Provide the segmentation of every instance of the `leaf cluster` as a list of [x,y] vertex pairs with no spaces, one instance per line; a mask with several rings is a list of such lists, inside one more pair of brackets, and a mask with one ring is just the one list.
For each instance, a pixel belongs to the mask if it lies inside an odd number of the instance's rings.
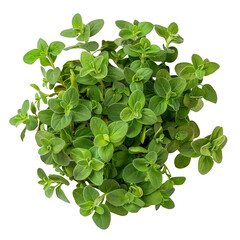
[[[197,158],[199,172],[206,175],[211,169],[214,162],[218,163],[222,162],[222,149],[228,141],[221,126],[216,127],[210,135],[199,139],[200,131],[196,122],[189,118],[190,111],[198,112],[203,108],[205,100],[213,103],[217,103],[217,95],[213,87],[205,81],[205,77],[213,73],[219,68],[218,64],[193,53],[191,63],[182,62],[175,65],[175,73],[170,72],[168,64],[177,60],[178,52],[176,47],[169,45],[182,43],[183,39],[178,33],[178,24],[172,23],[166,27],[136,20],[132,23],[121,20],[116,21],[116,26],[120,29],[119,37],[113,41],[102,41],[101,47],[97,42],[88,40],[100,31],[104,23],[101,18],[84,24],[79,13],[72,18],[72,27],[62,31],[61,36],[77,39],[77,43],[67,48],[64,43],[57,41],[48,44],[42,39],[38,39],[37,48],[26,53],[23,59],[25,63],[32,64],[39,59],[43,78],[41,86],[52,91],[47,95],[35,84],[30,85],[37,91],[34,102],[24,101],[22,108],[18,110],[18,114],[10,119],[10,124],[17,126],[24,123],[24,129],[21,135],[22,141],[27,130],[36,130],[35,137],[41,160],[48,165],[52,165],[57,173],[47,176],[42,169],[38,169],[39,182],[43,187],[46,196],[50,198],[55,191],[58,198],[64,201],[69,202],[61,187],[69,184],[69,180],[76,183],[73,196],[82,216],[91,216],[96,225],[102,229],[108,228],[112,213],[124,216],[130,212],[135,213],[141,209],[155,204],[156,211],[161,207],[171,209],[175,206],[172,197],[176,186],[185,183],[185,177],[173,177],[167,166],[169,153],[179,152],[174,161],[176,168],[184,168]],[[55,67],[56,58],[62,50],[81,49],[78,60],[69,60],[61,67]],[[165,41],[162,47],[151,43],[147,36],[153,29]]]

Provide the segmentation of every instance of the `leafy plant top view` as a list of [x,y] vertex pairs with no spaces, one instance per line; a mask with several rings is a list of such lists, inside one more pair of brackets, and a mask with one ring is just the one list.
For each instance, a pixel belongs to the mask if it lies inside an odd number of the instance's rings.
[[[198,124],[189,118],[190,111],[199,112],[206,101],[217,103],[217,95],[213,87],[204,81],[204,77],[213,73],[219,68],[218,64],[193,53],[191,62],[182,62],[175,65],[175,73],[170,72],[168,64],[177,60],[178,52],[176,47],[169,45],[182,43],[183,39],[178,33],[178,25],[172,22],[167,28],[147,22],[139,22],[135,20],[133,24],[122,20],[116,21],[116,26],[120,29],[119,38],[113,41],[102,41],[101,46],[96,42],[88,40],[100,31],[105,23],[102,19],[93,20],[87,24],[83,23],[81,15],[77,13],[72,20],[72,27],[61,32],[62,37],[76,38],[77,44],[67,47],[64,43],[57,41],[48,44],[42,39],[38,39],[37,48],[26,53],[23,59],[25,63],[32,64],[39,59],[43,78],[42,88],[35,84],[30,84],[35,90],[35,101],[25,100],[17,114],[10,119],[10,124],[16,126],[23,124],[24,128],[20,136],[23,141],[26,131],[36,130],[35,136],[41,160],[48,165],[52,165],[57,174],[47,175],[40,167],[37,172],[46,195],[49,199],[55,193],[62,201],[69,202],[62,189],[62,185],[69,185],[69,180],[77,183],[72,195],[80,209],[80,214],[84,216],[92,215],[92,219],[99,228],[104,229],[108,228],[112,213],[124,216],[129,212],[136,213],[142,208],[154,205],[157,211],[160,207],[171,209],[175,207],[171,196],[175,190],[175,186],[185,183],[185,177],[172,176],[167,166],[169,153],[178,152],[174,161],[176,168],[182,169],[188,166],[192,158],[198,159],[198,169],[201,174],[207,174],[215,163],[222,163],[222,149],[227,141],[222,127],[217,126],[210,135],[199,139],[200,132]],[[69,60],[60,68],[55,65],[56,60],[62,50],[80,49],[79,59]],[[153,30],[166,41],[162,47],[151,43],[146,36]],[[43,87],[52,90],[50,94],[44,93]]]

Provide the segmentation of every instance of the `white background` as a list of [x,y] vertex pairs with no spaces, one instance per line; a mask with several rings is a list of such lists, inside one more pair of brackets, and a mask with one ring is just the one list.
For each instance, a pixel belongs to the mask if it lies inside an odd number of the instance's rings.
[[[148,238],[173,240],[178,239],[190,240],[211,239],[240,239],[239,226],[240,203],[239,180],[240,159],[239,154],[239,92],[240,84],[239,74],[240,62],[239,58],[240,20],[238,0],[219,1],[211,0],[192,1],[181,0],[155,1],[151,0],[143,1],[86,0],[50,1],[43,0],[39,1],[15,0],[1,3],[0,15],[1,33],[0,42],[1,80],[0,104],[1,108],[1,135],[0,196],[1,239],[7,240],[18,239],[32,240],[47,239],[137,239],[141,240]],[[183,186],[176,187],[176,191],[173,196],[176,206],[173,210],[160,209],[157,213],[153,207],[147,208],[136,214],[130,214],[124,217],[113,215],[110,227],[104,231],[97,228],[90,217],[85,218],[80,215],[71,195],[74,185],[64,189],[72,204],[67,204],[59,200],[54,196],[51,200],[45,197],[41,186],[37,184],[38,178],[36,172],[38,167],[44,168],[48,174],[53,172],[52,168],[45,166],[39,159],[33,133],[28,132],[23,144],[19,136],[22,126],[16,128],[9,125],[8,121],[16,112],[26,98],[33,100],[35,92],[28,84],[34,83],[41,85],[42,78],[38,62],[31,66],[23,63],[22,58],[26,52],[36,47],[37,40],[41,37],[48,42],[59,40],[64,42],[68,45],[76,43],[74,39],[65,39],[59,35],[61,30],[71,27],[71,18],[77,11],[81,14],[85,23],[98,18],[103,18],[105,22],[105,27],[93,40],[113,40],[118,37],[118,30],[113,22],[120,19],[130,21],[136,19],[166,26],[173,21],[177,22],[180,28],[179,33],[185,40],[183,44],[177,46],[179,50],[179,57],[177,61],[190,61],[192,53],[196,53],[220,64],[221,68],[214,74],[204,79],[205,83],[212,84],[217,91],[219,100],[217,104],[205,102],[205,107],[198,113],[191,114],[192,119],[199,124],[201,131],[201,137],[208,135],[216,125],[223,126],[229,141],[223,152],[224,156],[223,162],[219,165],[215,164],[210,173],[204,177],[197,172],[197,160],[193,158],[189,167],[182,170],[175,169],[173,165],[174,156],[169,158],[169,166],[174,176],[186,176],[187,180]],[[78,59],[80,54],[79,50],[61,53],[57,60],[56,65],[61,67],[63,63],[69,59]],[[164,41],[153,32],[149,35],[153,43],[162,45]]]

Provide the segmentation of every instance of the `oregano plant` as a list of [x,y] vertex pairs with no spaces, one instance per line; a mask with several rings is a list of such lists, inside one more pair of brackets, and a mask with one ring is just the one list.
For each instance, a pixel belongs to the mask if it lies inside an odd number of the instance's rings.
[[[147,22],[129,22],[121,20],[116,21],[116,25],[120,30],[119,37],[113,41],[102,41],[101,45],[89,39],[102,29],[104,22],[101,18],[85,24],[80,14],[76,14],[72,20],[72,27],[62,31],[61,36],[77,39],[77,44],[67,47],[61,41],[55,41],[49,44],[42,39],[38,39],[37,48],[26,53],[23,58],[25,63],[32,64],[39,59],[43,80],[40,87],[34,83],[30,85],[36,90],[34,101],[25,100],[17,114],[9,120],[13,126],[24,125],[20,139],[24,139],[26,131],[37,131],[35,136],[41,160],[55,169],[56,173],[47,175],[40,167],[37,173],[46,195],[49,199],[55,191],[57,197],[68,203],[69,201],[62,189],[64,185],[69,185],[69,181],[73,181],[76,185],[72,195],[80,209],[80,214],[84,216],[92,215],[92,219],[99,228],[104,229],[108,228],[112,213],[124,216],[129,212],[136,213],[142,208],[154,205],[157,211],[160,207],[171,209],[175,207],[171,197],[175,190],[175,186],[185,183],[185,177],[172,176],[167,166],[170,153],[178,152],[174,161],[176,168],[182,169],[188,166],[191,161],[198,161],[198,169],[201,174],[207,174],[215,163],[222,163],[222,149],[228,140],[219,125],[207,137],[199,138],[200,131],[196,122],[189,118],[190,111],[198,112],[202,109],[205,101],[217,103],[217,95],[213,87],[205,81],[205,77],[213,73],[219,68],[218,64],[193,53],[191,62],[176,63],[174,74],[167,65],[177,60],[178,50],[173,44],[180,44],[184,40],[178,33],[178,25],[172,22],[167,28]],[[63,50],[67,51],[72,49],[80,49],[79,58],[75,60],[67,60],[63,66],[56,66],[57,57]],[[165,42],[162,47],[151,43],[147,36],[153,29]],[[46,88],[52,92],[47,95],[42,88]]]

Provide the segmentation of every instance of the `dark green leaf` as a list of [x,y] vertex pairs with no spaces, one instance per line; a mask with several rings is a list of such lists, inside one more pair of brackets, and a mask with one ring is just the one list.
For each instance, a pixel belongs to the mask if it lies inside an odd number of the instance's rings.
[[108,126],[109,132],[110,141],[113,143],[117,143],[122,140],[125,136],[128,130],[128,124],[122,121],[117,121],[112,123]]
[[145,36],[152,31],[153,27],[154,27],[152,23],[146,22],[140,22],[138,25],[138,30],[142,32],[139,34],[138,33],[138,37],[141,37]]
[[89,209],[85,209],[81,207],[83,206],[81,204],[80,213],[82,216],[87,216],[91,215],[92,211],[93,213],[93,208]]
[[71,150],[70,154],[73,160],[77,162],[81,160],[87,160],[87,161],[91,159],[92,159],[92,155],[90,151],[88,149],[80,148],[75,148]]
[[54,130],[58,131],[66,127],[70,124],[72,119],[71,115],[67,116],[63,114],[58,114],[54,113],[52,116],[51,122],[51,126],[55,129]]
[[73,146],[76,148],[82,148],[89,149],[94,146],[93,141],[87,138],[83,137],[81,137],[77,138],[77,139],[73,141]]
[[99,196],[99,192],[93,187],[89,185],[87,186],[83,189],[83,196],[85,201],[88,202],[86,201],[90,201],[94,202]]
[[157,118],[155,114],[152,110],[148,108],[144,108],[141,113],[142,115],[142,117],[140,119],[136,120],[142,124],[147,125],[151,125],[157,122]]
[[72,24],[73,28],[78,29],[82,29],[83,26],[82,19],[81,15],[77,13],[77,14],[74,15],[72,19]]
[[186,107],[191,109],[192,108],[196,107],[198,103],[199,102],[197,101],[202,99],[191,98],[188,93],[184,95],[184,99],[183,102]]
[[60,186],[56,188],[56,193],[57,197],[67,203],[70,203],[65,194],[61,188],[61,186]]
[[182,78],[173,78],[170,82],[171,87],[171,91],[177,94],[176,95],[178,98],[183,92],[186,86],[186,80]]
[[139,57],[139,54],[136,49],[133,45],[126,45],[125,47],[124,45],[123,51],[124,49],[124,53],[132,57]]
[[159,25],[155,25],[155,30],[158,35],[166,39],[166,41],[169,36],[169,34],[167,28],[164,27]]
[[129,123],[127,135],[128,138],[133,138],[137,136],[141,131],[142,127],[142,124],[137,121],[138,120],[134,120],[130,122]]
[[103,161],[107,162],[111,160],[112,156],[113,156],[114,148],[112,143],[108,144],[108,145],[103,147],[99,147],[98,154],[99,152],[99,155]]
[[209,156],[201,156],[199,159],[198,164],[198,168],[199,172],[203,175],[207,174],[212,168],[213,167],[213,163],[214,163],[211,157]]
[[129,163],[133,160],[133,156],[129,153],[126,151],[116,151],[118,152],[114,152],[112,159],[112,163],[113,163],[115,167],[121,167],[128,164]]
[[134,159],[133,162],[133,166],[139,171],[144,172],[148,170],[148,162],[143,158],[136,158],[138,159]]
[[216,63],[212,62],[208,62],[204,64],[205,76],[207,76],[213,73],[218,70],[220,66]]
[[93,135],[90,129],[88,128],[81,128],[75,131],[75,136],[78,137],[93,137]]
[[165,99],[158,96],[153,96],[150,100],[149,104],[149,108],[154,112],[156,116],[158,116],[164,113],[167,109],[167,101]]
[[125,167],[123,171],[123,175],[122,176],[125,181],[131,183],[138,183],[143,182],[146,177],[146,173],[145,172],[141,172],[136,169],[133,165],[133,164],[129,163],[131,164],[129,164]]
[[55,56],[59,55],[64,48],[65,48],[65,44],[61,42],[57,41],[53,42],[49,45],[48,52],[49,53],[53,55],[54,56]]
[[79,34],[80,33],[76,30],[72,29],[65,29],[67,30],[63,30],[60,34],[61,36],[66,37],[74,38],[78,36]]
[[107,205],[110,211],[111,212],[121,216],[125,216],[129,213],[128,212],[124,207],[117,207],[113,205],[108,202],[104,203]]
[[88,23],[88,24],[90,28],[90,37],[93,36],[99,32],[102,28],[104,24],[104,20],[102,19],[96,19],[98,20],[94,20]]
[[186,178],[184,177],[173,177],[170,179],[174,184],[175,185],[182,185],[186,180]]
[[30,107],[32,113],[36,115],[37,110],[34,103],[32,101]]
[[101,161],[97,159],[93,158],[92,159],[91,165],[93,169],[93,170],[98,171],[104,167],[104,163]]
[[175,207],[175,205],[171,198],[169,198],[168,194],[166,192],[162,191],[161,192],[163,196],[163,201],[161,202],[161,206],[167,209],[171,209]]
[[201,147],[208,143],[210,141],[206,138],[202,138],[204,139],[199,139],[194,141],[191,143],[192,147],[196,153],[201,154],[200,151]]
[[53,113],[53,111],[49,109],[45,109],[47,110],[43,110],[38,113],[38,117],[41,122],[48,125],[49,127],[51,124],[51,120]]
[[37,172],[38,176],[40,179],[45,180],[47,179],[47,176],[43,169],[39,168],[38,168]]
[[83,188],[77,188],[73,190],[73,196],[75,201],[77,205],[79,205],[85,202],[84,198],[83,197]]
[[92,171],[88,178],[92,183],[98,186],[100,186],[103,182],[103,171],[102,169],[98,171]]
[[195,69],[196,69],[200,66],[204,64],[204,62],[202,58],[198,55],[197,54],[193,54],[192,57],[192,62]]
[[223,136],[223,128],[219,126],[218,126],[216,127],[215,127],[211,135],[209,140],[211,141],[212,140],[219,138],[219,137]]
[[99,188],[102,192],[107,193],[108,193],[116,189],[120,188],[120,186],[118,182],[116,180],[112,179],[105,179]]
[[90,126],[91,130],[94,135],[95,136],[99,134],[109,134],[109,131],[107,126],[105,122],[101,119],[97,117],[93,117],[90,122]]
[[92,167],[89,166],[87,161],[86,160],[82,160],[81,162],[80,160],[76,166],[73,171],[73,175],[75,179],[80,181],[85,179],[90,175],[92,171]]
[[56,163],[62,166],[68,166],[70,161],[70,160],[67,154],[66,154],[62,151],[58,153],[53,155],[53,158]]
[[148,176],[150,181],[153,186],[153,187],[158,188],[161,186],[162,182],[162,174],[160,170],[158,169],[153,168],[155,167],[151,167],[148,171]]
[[38,49],[42,52],[46,53],[48,48],[48,45],[45,40],[44,40],[40,38],[38,41],[37,46]]
[[179,152],[183,155],[189,157],[197,157],[200,155],[197,153],[196,152],[191,144],[191,142],[185,142],[184,144],[180,146]]
[[222,161],[222,152],[221,148],[218,148],[218,149],[212,152],[212,156],[214,161],[217,163],[221,163]]
[[63,97],[62,99],[67,105],[71,105],[71,108],[73,108],[77,106],[79,101],[79,95],[76,89],[77,88],[69,88],[69,90],[68,88],[64,94],[63,93]]
[[83,31],[82,32],[77,39],[79,41],[83,41],[87,42],[89,40],[90,34],[90,29],[89,25],[85,25],[83,28]]
[[101,215],[95,212],[92,218],[93,218],[93,220],[98,227],[102,229],[106,229],[108,228],[110,224],[111,218],[110,212],[107,206],[108,205],[102,204],[100,204],[98,205],[104,209],[104,213]]
[[79,104],[78,106],[72,109],[71,109],[70,113],[72,117],[72,121],[75,122],[87,121],[88,120],[91,118],[91,110],[88,109],[87,106],[83,105],[84,104]]
[[25,54],[23,58],[24,62],[28,64],[32,64],[39,58],[40,58],[41,51],[38,49],[34,49],[30,51]]
[[23,103],[21,110],[22,115],[28,116],[27,115],[27,113],[29,109],[29,100],[25,100]]
[[215,91],[211,85],[207,84],[206,84],[202,86],[202,88],[204,91],[204,96],[203,94],[204,99],[205,99],[211,102],[216,103],[217,101],[217,95]]
[[47,72],[47,79],[49,82],[50,83],[54,85],[58,80],[60,76],[61,71],[60,70],[58,67],[52,70],[53,69],[49,69]]
[[118,28],[123,29],[132,29],[133,27],[133,25],[129,22],[121,20],[117,20],[115,23]]
[[104,79],[105,82],[114,82],[119,81],[123,79],[124,79],[124,75],[122,70],[118,68],[116,68],[112,66],[108,66],[107,75]]
[[122,121],[127,122],[128,122],[134,119],[135,117],[132,109],[128,107],[124,108],[120,113],[120,117]]
[[26,122],[26,129],[30,131],[32,131],[36,129],[38,124],[36,120],[33,116],[29,115],[29,118]]
[[160,204],[162,202],[163,198],[163,197],[160,191],[158,190],[150,194],[143,197],[142,199],[145,203],[146,206],[155,205]]
[[[178,51],[177,48],[173,47],[169,47],[168,50],[172,51],[171,52],[167,52],[166,54],[165,61],[166,62],[172,63],[173,62],[177,59],[178,55]],[[164,56],[163,52],[162,55]]]
[[161,98],[166,98],[170,92],[171,91],[171,87],[169,81],[167,79],[160,77],[161,78],[157,78],[154,84],[154,89],[158,96],[163,97]]
[[62,139],[57,137],[55,138],[50,139],[50,141],[49,142],[52,148],[51,150],[52,150],[54,154],[56,154],[60,152],[63,148],[65,144],[65,141]]
[[168,30],[167,28],[168,32],[170,32],[172,34],[177,34],[178,32],[178,25],[174,22],[173,22],[168,26]]
[[45,189],[45,196],[49,198],[51,198],[54,192],[54,188],[55,187],[51,186]]
[[98,49],[99,45],[97,42],[93,41],[89,42],[83,44],[83,43],[75,45],[82,49],[89,51],[94,51]]
[[141,106],[141,108],[143,108],[145,104],[145,98],[143,92],[139,90],[134,91],[131,95],[130,94],[128,105],[129,103],[130,108],[132,108],[133,109],[136,103],[139,102],[140,102]]
[[127,191],[123,189],[116,189],[107,194],[107,201],[113,205],[116,206],[122,206],[128,202],[128,198],[126,194],[127,192]]
[[133,203],[129,203],[131,204],[125,204],[123,207],[128,211],[134,213],[136,213],[142,208]]
[[48,101],[48,105],[51,110],[56,113],[64,113],[64,110],[62,106],[61,105],[61,100],[56,98],[55,99],[51,99]]
[[188,166],[191,160],[191,157],[188,157],[181,154],[178,154],[175,159],[174,162],[176,168],[184,168]]
[[68,186],[70,184],[68,180],[67,180],[63,177],[58,175],[52,174],[50,174],[49,177],[49,179],[54,181],[55,182],[67,185]]
[[126,105],[121,103],[117,103],[113,104],[112,103],[109,107],[108,105],[107,111],[108,117],[113,121],[117,121],[121,120],[120,115],[121,111],[126,107]]

